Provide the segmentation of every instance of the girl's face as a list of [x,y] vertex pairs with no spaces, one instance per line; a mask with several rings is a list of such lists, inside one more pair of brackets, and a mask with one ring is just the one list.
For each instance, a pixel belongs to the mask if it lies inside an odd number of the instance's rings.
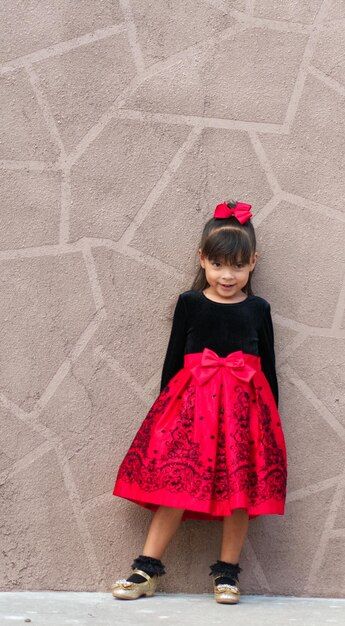
[[204,268],[207,282],[209,286],[205,291],[210,296],[225,302],[238,301],[242,299],[244,294],[242,290],[248,282],[250,272],[254,269],[256,263],[257,253],[253,254],[250,263],[246,264],[240,261],[234,264],[229,264],[219,260],[211,260],[201,254],[201,250],[199,250],[200,264]]

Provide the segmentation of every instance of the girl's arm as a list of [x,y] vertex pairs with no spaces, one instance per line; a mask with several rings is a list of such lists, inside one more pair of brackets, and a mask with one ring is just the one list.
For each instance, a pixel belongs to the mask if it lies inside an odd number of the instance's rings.
[[275,363],[274,338],[274,334],[271,313],[271,309],[269,303],[267,303],[264,314],[263,322],[259,334],[259,353],[261,361],[262,370],[266,377],[269,383],[278,408],[279,394]]
[[161,379],[160,391],[162,391],[167,384],[184,365],[184,353],[187,330],[187,316],[186,307],[181,295],[178,298],[174,313],[171,332],[163,367]]

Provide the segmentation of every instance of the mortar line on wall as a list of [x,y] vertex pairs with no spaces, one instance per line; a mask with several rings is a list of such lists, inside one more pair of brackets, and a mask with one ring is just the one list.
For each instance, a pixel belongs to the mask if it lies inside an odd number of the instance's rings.
[[110,369],[120,378],[129,385],[132,390],[143,403],[146,407],[152,404],[154,399],[151,394],[147,392],[143,386],[139,384],[115,358],[115,357],[100,344],[94,349],[94,353],[101,361],[105,362]]
[[113,240],[94,238],[88,238],[89,241],[92,248],[97,247],[104,247],[112,250],[126,257],[134,259],[138,263],[149,266],[171,277],[183,280],[187,277],[187,274],[181,271],[177,268],[168,264],[157,258],[133,247],[132,246],[119,244]]
[[[208,52],[208,48],[213,48],[218,46],[223,41],[228,41],[234,38],[236,35],[244,33],[248,28],[247,24],[240,23],[236,21],[236,23],[220,31],[215,35],[210,36],[198,44],[201,48]],[[206,48],[205,43],[208,43]]]
[[318,413],[323,419],[332,429],[342,441],[345,441],[345,428],[316,395],[309,386],[287,362],[281,369],[282,372],[290,381],[302,394],[309,403],[316,409]]
[[345,96],[345,87],[334,78],[328,75],[324,72],[317,68],[311,63],[309,63],[307,68],[308,72],[327,87],[328,87],[342,96]]
[[50,256],[59,256],[63,254],[71,254],[82,250],[79,239],[77,246],[73,242],[61,244],[56,244],[46,245],[8,250],[4,250],[0,251],[0,261],[24,258],[32,258]]
[[[86,524],[82,510],[80,503],[75,501],[79,499],[68,465],[68,461],[66,457],[62,452],[62,446],[60,438],[48,428],[36,421],[36,411],[29,413],[24,412],[19,406],[6,398],[1,393],[0,398],[1,403],[15,415],[15,416],[47,439],[45,441],[14,464],[8,469],[1,472],[0,477],[4,476],[9,479],[20,471],[23,470],[39,459],[45,454],[54,450],[57,455],[66,488],[66,494],[70,502],[76,518],[77,525],[85,551],[86,556],[92,568],[92,575],[96,573],[100,582],[103,582],[97,560],[95,565],[92,551],[94,554],[94,546],[90,547],[90,541],[91,537]],[[71,497],[71,492],[73,492],[73,500]]]
[[42,436],[46,441],[54,442],[57,438],[55,434],[53,434],[51,430],[39,421],[39,415],[36,408],[29,412],[25,411],[16,403],[10,399],[6,397],[3,393],[0,393],[0,403],[2,406],[19,420],[29,427],[35,432]]
[[[18,418],[44,437],[46,441],[44,442],[18,462],[14,469],[14,473],[32,464],[46,452],[54,450],[61,469],[67,495],[72,507],[81,539],[90,568],[92,576],[97,576],[99,585],[104,583],[96,556],[94,547],[90,533],[83,512],[79,496],[60,437],[54,433],[51,429],[45,426],[38,421],[39,412],[37,403],[35,409],[29,413],[24,412],[20,407],[8,399],[2,394],[0,394],[0,402]],[[6,476],[11,475],[11,470],[6,472]]]
[[178,64],[186,61],[190,58],[194,58],[196,54],[202,54],[208,51],[208,48],[215,45],[219,45],[220,41],[232,39],[238,34],[243,33],[248,29],[248,25],[236,23],[220,32],[177,52],[171,55],[165,59],[157,62],[151,65],[139,76],[134,77],[115,101],[113,106],[114,110],[125,106],[126,98],[132,95],[143,83],[157,75],[166,71]]
[[9,467],[1,470],[0,475],[0,482],[7,480],[11,480],[17,473],[24,470],[37,460],[53,449],[54,445],[52,441],[46,440],[40,444],[32,450],[16,461]]
[[124,18],[126,26],[128,39],[134,61],[137,71],[140,75],[145,69],[145,65],[143,56],[139,42],[139,40],[135,22],[133,16],[131,6],[129,0],[119,0],[119,2]]
[[[54,450],[56,454],[61,470],[68,498],[71,503],[77,526],[87,559],[89,563],[92,576],[98,578],[98,584],[104,584],[99,565],[96,556],[92,538],[85,519],[79,496],[60,437],[49,428],[38,421],[40,411],[38,402],[34,410],[29,413],[25,412],[17,405],[0,393],[0,402],[6,409],[10,411],[20,420],[44,437],[46,441],[40,445],[23,459],[20,460],[16,465],[21,465],[21,469],[33,463],[46,452]],[[74,356],[78,358],[78,346],[76,345],[77,349]]]
[[263,146],[257,134],[252,131],[247,131],[254,150],[258,158],[259,163],[263,169],[273,194],[280,194],[282,190],[277,179],[275,175],[271,164]]
[[[53,57],[62,55],[75,49],[103,39],[109,38],[119,33],[126,32],[127,26],[125,22],[92,31],[85,34],[36,51],[20,57],[17,57],[6,62],[0,66],[0,75],[12,72],[24,67],[27,64],[33,64]],[[227,13],[237,20],[245,23],[249,26],[255,26],[272,30],[281,30],[293,32],[308,33],[312,32],[312,26],[310,25],[298,22],[282,22],[278,20],[259,18],[254,18],[236,10],[232,10]],[[340,28],[343,17],[338,20],[332,20],[323,28],[328,28],[333,25]],[[199,42],[178,53],[188,50],[200,44]],[[214,2],[222,2],[222,0],[214,0]]]
[[189,47],[172,55],[163,61],[160,61],[152,65],[139,75],[135,76],[118,96],[115,101],[102,116],[98,120],[73,149],[68,156],[67,161],[70,166],[74,165],[78,160],[95,140],[104,130],[107,125],[116,115],[117,110],[125,104],[126,98],[133,94],[146,80],[184,60],[194,52],[200,48],[200,53],[203,48],[207,49],[207,46],[219,42],[219,38],[228,39],[246,30],[246,26],[236,25],[224,30],[221,36],[219,34]]
[[290,329],[296,332],[305,332],[311,335],[324,336],[331,336],[332,332],[330,328],[325,327],[318,327],[309,325],[291,318],[287,317],[275,312],[272,315],[274,321],[283,327]]
[[329,12],[331,9],[334,2],[334,0],[323,0],[323,1],[320,8],[314,21],[314,24],[316,21],[319,25],[317,26],[322,25],[323,21],[327,21],[328,16]]
[[340,331],[334,331],[330,328],[324,327],[319,327],[309,326],[301,322],[283,316],[277,313],[273,313],[272,316],[274,322],[285,328],[287,328],[297,332],[305,332],[310,336],[338,338],[341,339],[345,338],[345,329]]
[[160,367],[154,373],[147,381],[143,386],[143,389],[149,393],[153,393],[153,391],[160,382],[161,378],[161,372],[162,368]]
[[62,474],[69,501],[71,504],[79,534],[90,569],[90,573],[97,581],[97,585],[106,584],[102,575],[91,533],[88,526],[82,506],[81,499],[67,458],[62,444],[55,446],[55,451]]
[[304,89],[305,82],[308,74],[308,65],[311,61],[315,51],[320,32],[318,29],[328,11],[332,0],[323,0],[322,4],[312,24],[312,31],[309,36],[305,47],[297,74],[295,83],[291,97],[288,105],[284,124],[290,129],[292,127]]
[[83,509],[84,512],[88,512],[93,510],[96,506],[100,506],[104,503],[107,503],[112,502],[113,496],[113,490],[109,490],[105,492],[83,501],[82,505]]
[[99,328],[106,316],[104,309],[99,309],[94,315],[71,349],[68,357],[60,365],[41,395],[35,406],[35,410],[38,415],[47,405],[56,392],[59,387],[70,371],[73,365],[85,349],[92,338]]
[[251,566],[251,568],[255,576],[263,591],[271,592],[271,587],[267,579],[258,559],[254,549],[250,540],[247,535],[243,547],[243,551]]
[[119,240],[119,245],[127,245],[132,239],[140,226],[147,217],[157,201],[183,162],[186,156],[193,147],[199,138],[202,132],[202,128],[196,126],[189,134],[187,138],[177,151],[161,176],[155,184],[145,201],[133,219],[131,223]]
[[131,246],[120,245],[115,241],[110,239],[92,238],[83,238],[76,241],[62,244],[55,244],[43,246],[0,251],[0,262],[14,259],[27,258],[33,258],[51,256],[60,256],[66,254],[72,254],[83,251],[83,243],[84,239],[90,242],[91,248],[103,247],[108,249],[112,249],[122,255],[132,258],[140,264],[147,265],[156,269],[169,276],[183,280],[187,278],[189,280],[191,277],[177,268],[166,263],[161,260],[150,255]]
[[61,176],[61,201],[60,224],[59,243],[62,245],[68,243],[69,237],[70,216],[71,200],[71,172],[70,168],[66,166],[62,169]]
[[331,539],[340,537],[341,538],[345,538],[345,528],[332,528],[329,533],[330,540]]
[[313,32],[313,26],[296,21],[280,20],[252,16],[235,9],[232,9],[229,14],[236,19],[251,28],[260,28],[265,30],[269,30],[281,32],[293,32],[299,34],[304,34],[308,35]]
[[168,264],[157,258],[129,245],[124,245],[117,248],[120,253],[126,256],[135,260],[139,263],[149,266],[160,271],[165,274],[174,278],[183,280],[187,278],[188,275],[177,268]]
[[[101,576],[99,565],[95,556],[95,552],[91,536],[86,523],[76,488],[68,465],[68,461],[64,453],[60,438],[48,428],[39,423],[35,423],[35,430],[41,434],[46,433],[46,441],[41,444],[17,462],[10,468],[1,472],[0,477],[5,477],[9,479],[20,471],[28,467],[48,452],[55,451],[62,473],[62,475],[66,489],[66,495],[71,505],[76,519],[76,523],[86,555],[91,568],[92,575],[97,575],[100,583],[104,582]],[[33,427],[31,416],[34,412],[30,414],[26,413],[16,405],[4,398],[1,393],[0,401],[8,408],[13,409],[13,413],[22,421],[32,427]]]
[[342,18],[333,18],[328,20],[327,22],[327,26],[335,28],[339,28],[343,29],[345,25],[345,17],[340,17]]
[[114,118],[135,121],[143,123],[157,123],[183,126],[187,126],[244,131],[242,132],[254,131],[275,134],[287,134],[285,127],[279,124],[239,120],[227,118],[217,118],[191,115],[151,112],[124,108],[120,108],[112,114]]
[[245,3],[245,13],[249,15],[250,16],[254,16],[256,0],[246,0]]
[[6,62],[0,66],[0,75],[15,71],[24,67],[56,56],[60,56],[75,49],[103,39],[112,37],[113,35],[126,31],[126,24],[124,23],[108,26],[65,41],[60,42],[56,44],[16,58]]
[[25,171],[29,170],[34,172],[41,173],[44,171],[55,171],[57,172],[61,170],[61,168],[57,162],[47,162],[35,160],[16,160],[2,159],[0,162],[0,170],[17,171]]
[[101,134],[109,123],[111,121],[114,119],[114,113],[117,109],[116,100],[114,104],[109,108],[87,132],[80,141],[76,144],[67,157],[65,161],[66,165],[73,167],[88,149],[91,145]]
[[321,492],[329,489],[336,486],[343,475],[341,474],[321,481],[317,483],[311,484],[301,488],[288,493],[286,499],[286,503],[302,500],[307,497]]
[[310,334],[306,332],[302,332],[297,334],[289,345],[287,345],[284,349],[279,352],[276,359],[278,367],[281,367],[286,360],[293,355],[296,350],[304,343],[304,341],[310,337]]
[[253,217],[252,221],[255,228],[258,228],[271,213],[276,209],[280,202],[281,196],[280,192],[276,192],[270,199]]
[[[100,582],[103,582],[100,575],[99,566],[96,559],[96,568],[93,556],[94,546],[90,547],[90,541],[91,537],[86,524],[81,507],[76,489],[68,467],[68,461],[64,453],[60,437],[37,420],[38,414],[37,409],[29,413],[24,412],[19,406],[0,394],[0,402],[19,419],[43,436],[46,440],[18,462],[8,471],[5,470],[7,478],[14,475],[19,471],[24,469],[33,463],[46,453],[53,450],[55,451],[59,463],[66,488],[66,494],[70,502],[76,518],[77,527],[79,531],[86,555],[92,570],[92,575],[96,574]],[[73,500],[71,497],[72,492]]]
[[323,562],[327,545],[331,539],[334,523],[343,498],[345,487],[345,471],[339,479],[337,487],[330,506],[328,515],[327,515],[321,537],[318,545],[316,549],[314,558],[312,562],[309,575],[308,580],[303,591],[312,593],[319,574],[319,571]]
[[83,239],[81,243],[82,243],[82,251],[85,264],[88,276],[95,305],[96,311],[104,309],[104,319],[107,315],[106,310],[103,308],[105,307],[103,295],[94,260],[90,243],[87,239]]
[[309,199],[293,193],[283,190],[281,196],[282,194],[282,199],[287,201],[299,207],[306,208],[319,214],[323,216],[327,216],[332,220],[337,220],[345,223],[345,213],[337,209],[332,208],[328,206]]
[[335,312],[332,327],[332,332],[340,329],[342,324],[344,320],[345,304],[345,271],[344,273],[342,283],[335,310]]
[[229,14],[231,10],[226,1],[227,0],[204,0],[205,3],[209,5],[223,13]]
[[38,105],[46,124],[48,130],[52,139],[57,146],[60,152],[60,158],[66,158],[67,154],[58,129],[47,98],[43,92],[40,83],[40,77],[31,65],[26,64],[25,67],[30,83]]

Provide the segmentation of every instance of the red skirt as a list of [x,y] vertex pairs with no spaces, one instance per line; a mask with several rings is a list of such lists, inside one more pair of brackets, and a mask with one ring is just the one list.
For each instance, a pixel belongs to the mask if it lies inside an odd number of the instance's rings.
[[184,366],[169,382],[157,398],[143,421],[118,470],[113,493],[154,511],[161,505],[184,509],[182,520],[190,518],[209,520],[221,520],[237,508],[247,509],[249,520],[263,514],[284,514],[287,474],[287,460],[284,436],[280,418],[270,386],[261,368],[260,358],[240,351],[231,353],[225,359],[206,348],[203,352],[184,355]]

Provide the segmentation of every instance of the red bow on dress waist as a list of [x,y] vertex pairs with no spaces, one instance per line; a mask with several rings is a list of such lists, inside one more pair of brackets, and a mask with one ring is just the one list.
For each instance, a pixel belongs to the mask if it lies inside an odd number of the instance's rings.
[[204,384],[219,370],[219,367],[227,367],[235,377],[248,383],[257,371],[247,363],[245,362],[242,351],[238,351],[231,353],[226,357],[220,357],[213,351],[207,348],[205,348],[203,352],[200,365],[199,365],[190,369],[200,386]]

